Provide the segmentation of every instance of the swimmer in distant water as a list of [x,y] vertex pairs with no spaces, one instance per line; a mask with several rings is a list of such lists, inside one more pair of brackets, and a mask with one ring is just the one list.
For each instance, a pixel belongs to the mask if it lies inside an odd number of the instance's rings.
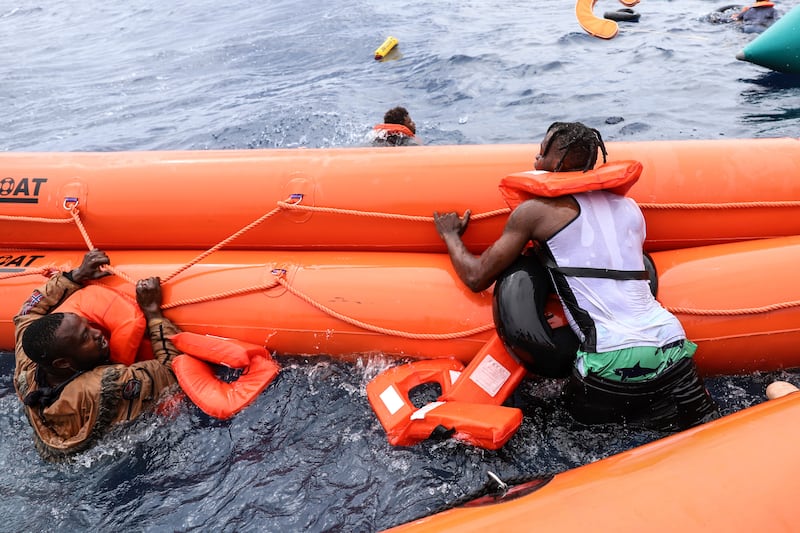
[[411,146],[420,144],[416,136],[416,127],[415,123],[411,118],[406,108],[399,106],[391,109],[384,114],[384,123],[375,125],[372,133],[373,137],[372,142],[372,146]]
[[162,392],[176,385],[176,379],[171,368],[172,360],[180,353],[168,338],[180,331],[161,312],[162,291],[158,277],[139,280],[136,286],[136,299],[145,317],[148,335],[153,347],[154,359],[138,362],[131,365],[115,364],[110,361],[109,340],[104,332],[79,315],[69,312],[52,312],[68,296],[80,290],[85,283],[109,275],[102,267],[109,264],[109,258],[101,250],[93,250],[86,253],[81,265],[72,271],[56,274],[43,286],[33,292],[14,319],[16,368],[13,382],[33,430],[36,449],[45,460],[61,461],[78,452],[88,449],[114,424],[132,420],[156,404]]
[[764,31],[778,19],[778,14],[774,7],[774,3],[768,0],[756,0],[755,4],[745,7],[742,11],[732,16],[733,19],[742,23],[742,31],[746,33],[760,33]]
[[[469,224],[470,210],[461,218],[456,212],[434,213],[435,227],[446,245],[456,274],[474,292],[486,291],[526,250],[530,241],[538,244],[542,261],[555,285],[570,326],[581,343],[562,396],[573,418],[586,424],[616,422],[633,424],[665,431],[682,430],[713,418],[717,410],[697,372],[693,356],[697,346],[687,339],[681,323],[654,298],[645,269],[643,251],[646,224],[636,201],[606,190],[588,191],[548,198],[535,196],[520,203],[511,213],[501,236],[478,257],[468,250],[461,238]],[[599,132],[580,123],[555,123],[547,130],[534,164],[536,171],[585,173],[593,170],[600,150],[606,161],[606,150]]]

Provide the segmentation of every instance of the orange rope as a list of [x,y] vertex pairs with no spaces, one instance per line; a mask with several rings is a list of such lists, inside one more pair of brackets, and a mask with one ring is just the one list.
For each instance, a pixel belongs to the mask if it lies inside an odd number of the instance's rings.
[[[420,216],[375,212],[368,212],[355,210],[298,205],[302,198],[294,202],[289,199],[277,202],[277,207],[244,227],[197,256],[162,279],[162,285],[167,283],[178,275],[228,244],[282,210],[300,210],[352,215],[358,216],[384,218],[413,221],[433,222],[433,216]],[[0,217],[4,219],[49,222],[74,222],[81,234],[88,249],[94,249],[94,245],[81,219],[77,202],[67,209],[72,219],[36,219],[29,217]],[[506,214],[510,212],[509,207],[483,213],[478,213],[471,216],[472,221]],[[113,267],[109,266],[104,268],[132,284],[136,282],[124,273]]]
[[278,284],[277,280],[273,282],[249,287],[231,290],[216,294],[193,298],[178,300],[162,305],[162,309],[166,310],[167,309],[175,308],[180,306],[213,301],[229,297],[237,296],[254,292],[265,290],[276,287]]
[[0,280],[11,279],[17,277],[21,277],[31,275],[41,275],[47,277],[48,273],[52,271],[52,267],[41,267],[33,269],[25,269],[18,272],[12,272],[8,273],[0,274]]
[[83,223],[80,218],[80,213],[77,204],[73,204],[73,206],[68,210],[81,234],[89,250],[93,250],[94,246],[88,233]]
[[440,334],[429,333],[421,334],[385,328],[369,324],[337,312],[317,302],[292,286],[280,275],[276,275],[272,282],[260,285],[237,289],[200,297],[178,300],[162,305],[162,309],[166,310],[182,306],[213,301],[221,299],[270,289],[279,285],[283,286],[286,290],[310,305],[339,320],[366,330],[383,334],[413,339],[438,340],[453,339],[471,336],[495,328],[493,323],[487,324],[465,331]]
[[[287,210],[291,210],[317,212],[379,218],[402,220],[424,222],[433,222],[433,216],[403,215],[405,214],[374,212],[337,208],[313,206],[309,206],[284,202],[278,202],[278,206]],[[477,220],[507,214],[511,211],[508,207],[483,213],[477,213],[470,216],[470,220]]]
[[773,207],[800,207],[800,201],[776,201],[772,202],[743,202],[721,203],[695,203],[691,204],[683,203],[639,203],[638,205],[643,209],[665,210],[672,209],[739,209],[750,208]]
[[162,284],[167,282],[176,276],[202,260],[248,231],[257,226],[281,210],[280,206],[275,208],[228,237],[221,241],[186,264],[179,268],[174,272],[162,280]]
[[347,316],[337,312],[315,301],[308,296],[293,287],[282,278],[277,277],[278,282],[291,293],[307,303],[331,316],[350,324],[369,331],[405,338],[416,339],[437,340],[452,339],[471,336],[495,328],[494,323],[486,324],[469,330],[458,332],[439,334],[434,334],[414,333],[380,327],[369,324]]
[[71,223],[74,221],[70,218],[57,218],[30,217],[22,216],[0,215],[0,220],[22,222],[49,223],[63,224],[64,223]]
[[800,301],[791,301],[758,307],[726,310],[712,309],[697,309],[678,307],[667,307],[667,310],[675,314],[683,314],[701,316],[723,316],[752,315],[766,313],[800,306]]

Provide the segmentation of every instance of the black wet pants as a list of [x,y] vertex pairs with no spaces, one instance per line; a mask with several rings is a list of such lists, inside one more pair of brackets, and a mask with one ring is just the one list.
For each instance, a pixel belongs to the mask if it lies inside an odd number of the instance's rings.
[[692,358],[683,358],[654,379],[632,383],[617,382],[590,375],[584,378],[574,369],[562,393],[567,409],[577,421],[587,424],[612,423],[622,423],[662,431],[679,431],[710,420],[717,416],[718,410],[703,384]]

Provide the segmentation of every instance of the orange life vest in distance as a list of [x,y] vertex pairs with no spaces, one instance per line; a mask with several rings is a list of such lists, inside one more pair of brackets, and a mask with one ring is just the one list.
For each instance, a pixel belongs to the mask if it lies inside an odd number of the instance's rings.
[[526,200],[536,197],[554,197],[597,190],[607,190],[616,194],[625,195],[628,191],[638,180],[643,169],[642,165],[639,161],[623,160],[607,163],[586,172],[579,171],[561,172],[541,172],[531,171],[512,174],[502,179],[499,188],[507,204],[513,209]]
[[111,362],[130,365],[137,361],[153,359],[152,347],[149,339],[145,339],[146,323],[144,315],[136,302],[126,295],[103,285],[87,285],[71,295],[60,305],[56,308],[54,312],[70,312],[86,318],[91,324],[100,328],[108,337]]
[[[181,387],[188,397],[205,413],[219,419],[228,419],[249,405],[273,380],[279,372],[279,366],[271,357],[265,347],[233,339],[204,335],[188,332],[182,332],[170,338],[177,349],[184,352],[173,360],[172,368]],[[229,383],[216,376],[213,365],[221,365],[233,368],[242,368],[243,372],[237,380]]]

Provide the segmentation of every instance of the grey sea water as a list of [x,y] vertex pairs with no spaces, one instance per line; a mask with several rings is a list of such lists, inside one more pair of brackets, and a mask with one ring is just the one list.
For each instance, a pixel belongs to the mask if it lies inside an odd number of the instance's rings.
[[[618,37],[607,42],[586,35],[575,22],[573,2],[516,2],[509,0],[410,2],[341,1],[313,4],[291,0],[264,2],[194,0],[117,2],[3,0],[0,7],[0,151],[41,151],[209,149],[252,149],[357,146],[389,107],[405,104],[416,121],[421,138],[428,144],[536,143],[553,120],[579,120],[599,129],[607,140],[661,140],[799,136],[800,79],[735,60],[734,55],[752,38],[709,15],[726,3],[707,0],[642,0],[638,24],[622,24]],[[280,356],[284,370],[255,404],[229,422],[213,421],[186,403],[173,416],[148,416],[115,432],[71,465],[53,466],[40,462],[11,383],[13,356],[0,354],[0,531],[375,531],[435,512],[482,490],[490,470],[509,480],[553,474],[643,444],[661,435],[574,424],[556,402],[560,383],[550,380],[524,382],[519,399],[526,415],[521,431],[500,451],[490,452],[447,441],[425,443],[412,448],[391,448],[365,397],[365,383],[392,362],[379,355],[352,363]],[[765,384],[777,376],[795,380],[791,373],[713,378],[708,383],[726,414],[762,401]],[[371,54],[389,34],[401,42],[388,61],[375,62]],[[609,0],[600,0],[596,12],[623,7]],[[784,13],[798,3],[793,0],[778,3]]]

